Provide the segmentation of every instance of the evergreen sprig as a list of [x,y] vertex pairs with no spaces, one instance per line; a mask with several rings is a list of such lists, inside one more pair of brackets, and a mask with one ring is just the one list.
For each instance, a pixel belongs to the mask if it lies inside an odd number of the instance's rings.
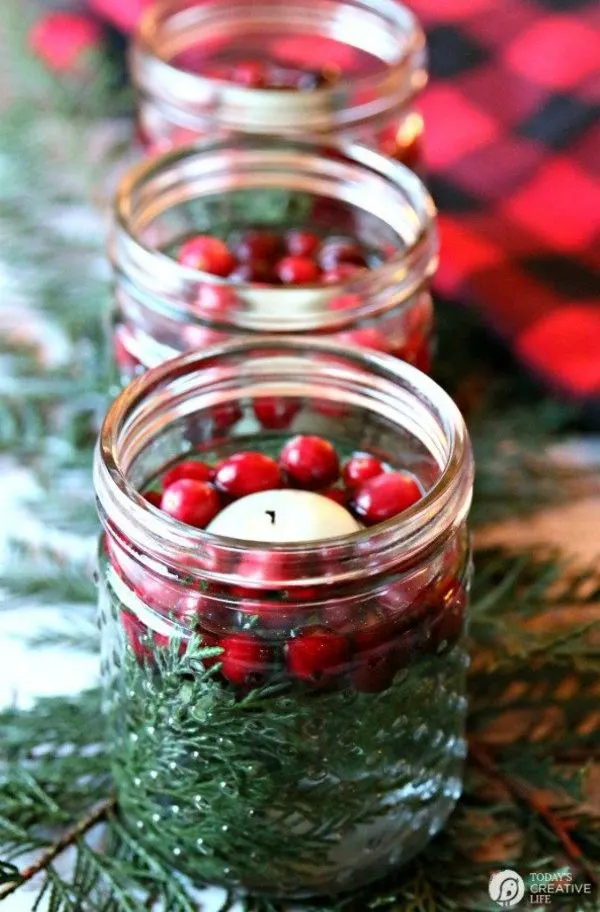
[[[600,876],[600,816],[584,804],[588,772],[600,754],[600,730],[597,723],[597,682],[600,675],[599,622],[586,620],[567,629],[555,620],[564,606],[583,613],[599,603],[600,577],[596,567],[583,571],[549,553],[534,558],[492,549],[477,555],[478,572],[472,608],[469,731],[469,759],[463,797],[448,826],[394,881],[310,906],[311,912],[355,912],[369,910],[424,912],[491,909],[485,897],[485,884],[493,867],[516,867],[518,871],[570,869],[586,883],[595,884]],[[114,786],[103,742],[100,692],[92,689],[74,698],[43,699],[29,712],[6,710],[0,714],[0,762],[4,771],[0,793],[0,855],[4,895],[27,888],[11,868],[24,850],[35,849],[43,876],[42,885],[57,910],[184,910],[199,909],[196,892],[174,873],[170,859],[163,859],[158,838],[155,849],[148,850],[147,832],[156,829],[155,806],[127,808],[127,826],[113,795]],[[145,738],[161,738],[158,729],[173,708],[148,701],[133,705],[141,737],[121,773],[131,783],[144,763]],[[197,664],[198,656],[180,657],[176,648],[163,654],[162,680],[172,675],[173,688],[187,687],[186,700],[195,701],[185,663]],[[209,802],[194,826],[207,835],[223,825],[222,804]],[[198,785],[178,772],[177,805],[193,804]],[[241,906],[248,912],[280,912],[282,905],[258,898],[244,898]],[[76,864],[70,877],[60,873],[55,859],[68,847],[75,850]],[[85,837],[101,820],[104,826],[102,848],[94,848]],[[585,909],[585,899],[564,896],[561,909]],[[226,742],[229,707],[214,724]],[[251,699],[267,704],[282,698],[276,693],[257,692]],[[240,858],[244,862],[243,823],[230,821],[238,830]],[[247,789],[263,787],[246,776],[244,805],[251,796]],[[222,751],[224,770],[231,760],[226,749],[209,743],[210,750]],[[249,754],[259,736],[248,729]],[[502,725],[511,712],[521,724]],[[179,689],[180,725],[186,716]],[[289,736],[284,715],[280,734]],[[241,703],[235,711],[243,714],[249,707]],[[170,788],[165,778],[159,789]]]

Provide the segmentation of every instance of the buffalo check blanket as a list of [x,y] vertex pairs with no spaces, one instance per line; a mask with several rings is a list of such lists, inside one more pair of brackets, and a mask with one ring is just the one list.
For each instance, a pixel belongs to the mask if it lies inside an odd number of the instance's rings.
[[429,40],[431,81],[421,103],[426,122],[426,150],[429,186],[439,206],[442,252],[436,290],[446,298],[472,306],[507,343],[522,362],[557,393],[578,400],[600,400],[600,48],[600,3],[587,0],[413,0],[411,5],[425,26]]

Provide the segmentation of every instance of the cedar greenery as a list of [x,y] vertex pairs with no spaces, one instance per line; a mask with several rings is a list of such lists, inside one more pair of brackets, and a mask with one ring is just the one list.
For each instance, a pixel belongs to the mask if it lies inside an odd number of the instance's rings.
[[[599,623],[588,609],[600,604],[600,577],[596,567],[581,571],[556,554],[514,554],[492,549],[477,554],[472,614],[468,760],[464,795],[446,829],[393,881],[310,906],[311,912],[449,912],[491,909],[485,887],[492,868],[512,866],[521,872],[570,868],[584,882],[596,884],[600,875],[600,813],[583,800],[600,752],[597,706],[600,675]],[[8,267],[10,300],[45,320],[34,344],[9,324],[0,347],[0,448],[16,454],[34,470],[40,491],[30,510],[47,527],[86,536],[95,528],[89,479],[90,447],[106,402],[107,375],[102,319],[109,297],[102,225],[90,203],[103,205],[102,179],[130,133],[129,121],[102,120],[123,106],[111,72],[99,67],[94,80],[59,84],[19,52],[18,36],[11,34],[12,67],[22,97],[4,114],[0,140],[2,257]],[[119,807],[101,733],[104,726],[98,689],[67,697],[42,699],[29,712],[8,708],[0,713],[0,900],[35,885],[33,909],[45,901],[50,912],[195,912],[202,907],[188,884],[127,825]],[[565,494],[570,488],[540,453],[578,416],[572,410],[542,398],[508,365],[489,365],[481,356],[480,331],[465,313],[442,309],[439,376],[469,414],[479,466],[474,517],[479,522],[529,510]],[[97,640],[91,620],[95,595],[90,561],[20,541],[0,578],[6,608],[45,604],[64,605],[70,631],[38,633],[37,640],[96,650]],[[47,331],[54,333],[66,352],[58,364],[49,362],[43,343]],[[245,912],[279,912],[280,904],[246,896],[240,900]],[[21,4],[11,1],[1,12],[12,12],[12,30],[22,17]],[[562,897],[561,909],[583,909],[586,898]],[[66,876],[60,863],[69,848],[75,861]],[[221,819],[207,808],[206,826],[216,827]],[[101,140],[105,153],[95,160],[88,154]],[[182,660],[173,653],[165,657],[175,671]],[[560,609],[572,608],[567,627]],[[139,758],[132,755],[130,776]]]

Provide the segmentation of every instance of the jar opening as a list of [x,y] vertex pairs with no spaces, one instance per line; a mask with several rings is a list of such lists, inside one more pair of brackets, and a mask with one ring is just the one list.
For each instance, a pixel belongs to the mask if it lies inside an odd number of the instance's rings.
[[[151,371],[131,384],[113,404],[103,425],[95,461],[96,490],[105,527],[152,564],[164,564],[202,579],[232,582],[228,569],[242,554],[275,551],[289,558],[289,585],[307,582],[293,573],[301,565],[317,566],[324,549],[339,569],[334,578],[340,581],[359,579],[409,565],[441,544],[464,520],[471,500],[472,464],[466,428],[456,406],[434,382],[406,364],[372,353],[353,353],[335,344],[310,340],[260,338],[216,347],[203,354],[187,354]],[[425,497],[395,519],[345,537],[298,544],[266,545],[220,537],[179,523],[152,507],[140,493],[147,481],[175,455],[186,451],[209,452],[219,446],[254,449],[258,438],[266,446],[270,437],[249,416],[255,401],[276,395],[305,403],[294,431],[314,429],[316,420],[353,446],[370,438],[396,455],[399,448],[423,482]],[[241,411],[234,427],[225,434],[214,415],[235,402]],[[332,582],[315,576],[311,583]]]
[[[112,251],[115,267],[133,298],[146,308],[177,322],[262,333],[325,333],[351,326],[358,319],[367,319],[403,305],[426,284],[437,266],[436,208],[420,180],[410,170],[362,146],[243,137],[234,142],[226,139],[202,142],[134,167],[122,180],[116,199],[117,222]],[[186,236],[258,227],[267,229],[281,226],[350,235],[382,254],[378,264],[344,281],[323,285],[306,285],[294,287],[263,287],[242,282],[232,283],[180,265],[171,253]],[[209,317],[197,306],[208,288],[227,286],[235,296],[235,305],[225,317]]]
[[[337,130],[382,118],[402,109],[426,82],[424,35],[409,9],[391,0],[302,0],[293,6],[278,0],[263,0],[250,6],[245,0],[234,0],[225,4],[218,0],[168,0],[150,7],[143,18],[132,51],[133,78],[142,92],[168,108],[170,119],[184,127],[197,128],[217,121],[222,128],[244,131],[296,134]],[[333,66],[336,78],[308,91],[286,91],[282,100],[282,89],[250,88],[234,84],[215,73],[215,60],[230,60],[254,58],[288,66],[292,64],[307,68],[321,67],[325,60]]]

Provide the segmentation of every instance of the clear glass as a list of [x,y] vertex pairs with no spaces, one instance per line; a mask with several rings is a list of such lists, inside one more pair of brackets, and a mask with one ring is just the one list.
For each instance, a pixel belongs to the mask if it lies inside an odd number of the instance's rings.
[[[236,336],[258,334],[326,335],[352,347],[367,347],[395,355],[429,372],[433,335],[433,308],[428,285],[437,267],[438,247],[435,206],[420,180],[408,169],[364,147],[245,137],[200,143],[134,167],[124,177],[117,193],[115,230],[111,249],[116,281],[116,308],[113,327],[115,360],[122,381],[179,353],[206,348]],[[236,283],[184,267],[170,254],[182,240],[195,233],[225,237],[229,231],[260,228],[279,233],[296,228],[328,236],[344,234],[381,253],[378,265],[336,284],[286,287]],[[215,314],[214,301],[225,297],[227,306]]]
[[[298,0],[294,5],[281,0],[263,0],[251,4],[244,0],[166,0],[148,8],[131,50],[131,69],[138,94],[140,137],[152,152],[163,151],[218,132],[265,134],[290,137],[312,134],[328,134],[365,143],[414,168],[420,164],[423,121],[411,106],[427,80],[425,37],[413,13],[395,0]],[[227,80],[216,63],[249,61],[272,64],[287,72],[305,73],[301,88],[245,87]]]
[[[145,374],[123,391],[106,416],[95,458],[95,486],[102,525],[100,601],[103,670],[114,774],[125,819],[150,846],[195,880],[267,894],[298,897],[344,891],[387,874],[416,854],[444,824],[460,793],[465,752],[465,624],[470,567],[467,527],[473,477],[471,450],[463,420],[451,400],[432,380],[404,363],[382,355],[349,352],[328,342],[264,339],[227,344],[205,355],[186,355]],[[246,447],[274,454],[293,432],[325,433],[343,455],[362,449],[414,472],[426,494],[398,518],[342,538],[273,547],[220,537],[180,524],[151,505],[141,493],[163,468],[195,453],[208,462]],[[289,661],[298,639],[317,630],[337,637],[344,647],[323,675],[302,679]],[[263,660],[260,669],[231,683],[231,636],[250,638]],[[257,418],[259,404],[273,399],[292,407],[287,428],[266,429]]]

